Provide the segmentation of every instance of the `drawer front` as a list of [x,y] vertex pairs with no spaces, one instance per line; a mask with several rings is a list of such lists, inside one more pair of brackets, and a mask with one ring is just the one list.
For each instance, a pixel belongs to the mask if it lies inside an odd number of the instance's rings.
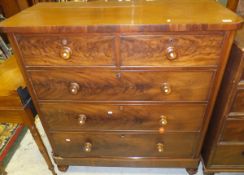
[[220,55],[222,45],[223,35],[133,35],[131,36],[121,36],[121,58],[122,66],[185,66],[187,67],[192,66],[217,66]]
[[206,105],[180,105],[176,104],[152,105],[141,105],[137,104],[131,105],[111,105],[99,104],[95,105],[85,104],[76,104],[66,103],[58,104],[49,103],[44,103],[39,105],[44,118],[47,123],[50,130],[57,131],[68,131],[97,130],[112,130],[116,131],[121,130],[152,130],[156,131],[163,127],[165,131],[200,131],[201,125],[204,115]]
[[88,66],[110,66],[115,65],[114,54],[114,36],[93,36],[88,35],[84,36],[58,36],[52,35],[48,36],[44,35],[33,36],[29,35],[22,35],[17,37],[18,43],[22,54],[24,62],[26,66]]
[[244,142],[244,120],[235,120],[231,119],[233,120],[227,120],[225,126],[222,137],[221,141],[222,139],[222,141],[231,142]]
[[244,89],[239,89],[234,100],[231,111],[234,112],[244,112]]
[[124,157],[167,157],[188,158],[192,157],[194,152],[198,134],[188,133],[169,133],[164,135],[142,134],[124,134],[126,133],[117,134],[99,133],[101,134],[79,133],[54,133],[51,134],[54,141],[54,151],[56,155],[63,157],[111,157],[115,156]]
[[60,71],[41,71],[30,71],[29,75],[39,100],[71,100],[94,101],[124,101],[129,100],[136,101],[138,100],[153,101],[204,101],[208,100],[209,91],[213,77],[213,72],[155,72],[149,71],[145,72],[135,71],[114,72],[110,71],[98,71],[94,72],[90,71],[83,71],[76,72],[68,70]]
[[216,151],[214,156],[212,160],[212,164],[217,165],[221,165],[232,166],[230,165],[239,166],[243,166],[244,168],[244,145],[218,145],[216,149]]

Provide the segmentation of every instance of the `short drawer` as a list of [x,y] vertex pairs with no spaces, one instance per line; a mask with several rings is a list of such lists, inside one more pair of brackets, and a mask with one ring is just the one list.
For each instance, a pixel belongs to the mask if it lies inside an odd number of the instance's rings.
[[231,112],[243,112],[244,114],[244,89],[239,89],[236,94],[231,110]]
[[111,66],[115,65],[114,44],[115,36],[91,35],[82,36],[60,35],[18,35],[17,38],[21,53],[23,56],[24,65],[29,66],[90,66]]
[[214,74],[214,72],[207,71],[183,72],[166,72],[160,71],[156,72],[150,71],[123,71],[119,72],[113,71],[73,71],[69,70],[52,70],[29,71],[28,73],[36,93],[39,100],[69,100],[92,101],[148,101],[204,101],[208,100],[209,92]]
[[164,135],[142,134],[134,134],[118,133],[114,134],[110,133],[69,133],[52,133],[51,136],[54,142],[54,154],[63,157],[111,157],[115,156],[124,157],[153,157],[184,158],[188,158],[192,157],[194,152],[195,148],[197,142],[198,134],[192,133],[169,133]]
[[155,66],[159,67],[168,66],[183,66],[187,67],[192,66],[217,66],[221,51],[223,36],[222,34],[202,35],[172,35],[133,35],[121,36],[121,58],[122,66]]
[[206,105],[202,104],[178,104],[148,105],[136,104],[126,105],[98,104],[94,105],[90,104],[62,103],[43,103],[39,105],[42,115],[51,131],[89,131],[100,130],[113,131],[126,130],[130,131],[143,130],[148,130],[159,131],[159,128],[165,128],[160,132],[179,131],[199,131],[202,123],[205,111]]
[[244,144],[244,120],[236,119],[230,119],[228,120],[227,120],[225,125],[221,141],[228,142],[243,142]]
[[217,165],[221,165],[232,166],[230,165],[237,166],[243,166],[244,168],[244,145],[219,145],[216,147],[215,154],[212,160],[212,164]]

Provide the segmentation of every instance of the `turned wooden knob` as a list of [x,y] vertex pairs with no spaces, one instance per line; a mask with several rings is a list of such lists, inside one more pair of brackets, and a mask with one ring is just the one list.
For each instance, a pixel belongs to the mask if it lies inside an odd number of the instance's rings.
[[108,119],[109,118],[112,117],[113,113],[112,111],[108,111],[107,114]]
[[163,143],[159,143],[158,142],[157,147],[158,152],[162,153],[164,150],[164,144]]
[[169,83],[163,83],[161,87],[161,91],[165,94],[167,95],[171,93],[172,89],[171,91],[171,87]]
[[60,55],[62,58],[66,60],[71,58],[71,56],[72,52],[70,48],[66,46],[64,46],[61,50]]
[[173,60],[177,59],[178,55],[174,47],[168,47],[167,50],[167,56],[168,60]]
[[86,152],[91,152],[92,150],[92,144],[90,142],[86,142],[84,145],[83,150]]
[[78,122],[80,125],[84,125],[86,121],[87,118],[85,114],[79,114]]
[[70,84],[70,88],[69,89],[71,94],[76,95],[78,92],[80,88],[78,83],[73,82],[71,83]]
[[167,117],[163,115],[161,115],[160,118],[160,124],[164,126],[167,125],[168,121],[167,122]]

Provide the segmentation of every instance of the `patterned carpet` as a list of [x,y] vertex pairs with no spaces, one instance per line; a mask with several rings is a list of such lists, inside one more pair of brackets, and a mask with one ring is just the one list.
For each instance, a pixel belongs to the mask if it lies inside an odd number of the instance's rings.
[[0,126],[0,162],[5,168],[19,144],[26,132],[26,129],[22,125],[9,123],[1,123]]

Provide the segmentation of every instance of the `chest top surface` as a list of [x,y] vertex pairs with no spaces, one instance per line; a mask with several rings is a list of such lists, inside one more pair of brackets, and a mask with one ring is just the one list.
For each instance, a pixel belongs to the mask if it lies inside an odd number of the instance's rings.
[[41,3],[23,11],[16,15],[6,20],[0,24],[0,28],[5,32],[29,32],[33,33],[38,32],[102,32],[107,31],[111,32],[126,31],[154,31],[178,31],[221,30],[234,30],[240,27],[242,23],[242,18],[212,0],[142,0],[122,1],[124,2],[112,1],[101,1],[80,2],[58,3]]

